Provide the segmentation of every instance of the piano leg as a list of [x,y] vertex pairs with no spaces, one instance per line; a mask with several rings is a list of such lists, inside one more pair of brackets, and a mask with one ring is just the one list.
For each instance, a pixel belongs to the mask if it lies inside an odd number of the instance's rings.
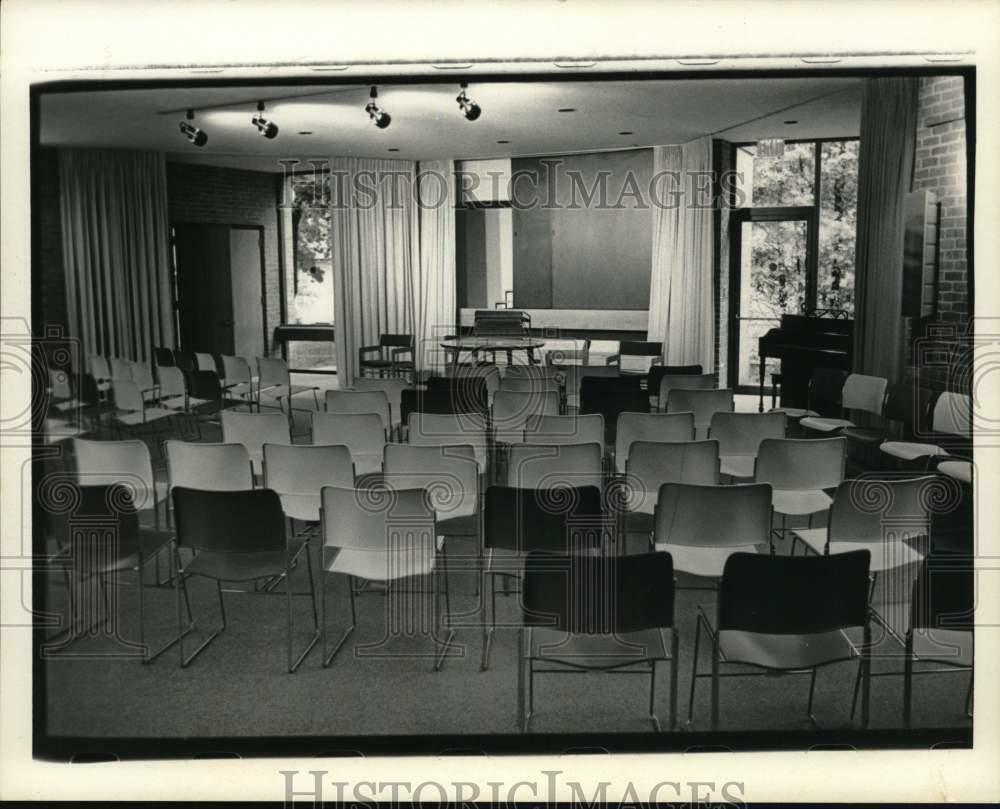
[[759,361],[759,399],[758,412],[761,413],[764,411],[763,403],[764,399],[764,387],[766,364],[762,356]]

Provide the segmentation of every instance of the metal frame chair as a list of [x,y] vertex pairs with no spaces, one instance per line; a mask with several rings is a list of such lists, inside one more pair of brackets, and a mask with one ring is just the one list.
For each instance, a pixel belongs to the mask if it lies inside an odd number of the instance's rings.
[[734,397],[732,389],[706,389],[672,388],[668,394],[666,404],[666,413],[687,412],[694,413],[695,429],[695,437],[700,440],[706,437],[713,415],[718,412],[734,412]]
[[620,474],[625,473],[631,445],[637,441],[654,442],[686,442],[695,440],[694,413],[660,413],[656,412],[644,413],[622,412],[618,417],[614,455],[615,471]]
[[236,399],[244,400],[251,411],[258,394],[255,390],[254,381],[250,363],[243,357],[231,355],[219,355],[222,367],[221,385],[225,393],[229,396]]
[[[619,344],[619,351],[606,359],[606,365],[616,365],[622,374],[648,374],[652,367],[662,364],[663,342],[622,340]],[[639,362],[629,358],[642,358]]]
[[469,445],[473,447],[481,475],[486,475],[490,472],[489,461],[490,442],[487,418],[477,413],[443,414],[416,412],[409,414],[407,425],[408,442],[413,445],[434,447],[461,445]]
[[[409,334],[381,334],[377,345],[360,347],[358,351],[359,370],[362,375],[367,371],[376,371],[380,377],[384,373],[388,373],[395,378],[403,373],[414,373],[414,336]],[[377,354],[379,359],[369,359],[365,356],[373,353]],[[409,360],[402,360],[398,359],[405,354],[409,354]],[[388,358],[384,355],[388,348]]]
[[288,418],[292,419],[292,397],[304,393],[312,393],[315,410],[319,411],[318,386],[292,385],[290,378],[290,374],[287,363],[284,359],[263,357],[257,357],[258,373],[257,398],[258,411],[262,403],[263,394],[267,392],[269,396],[276,400],[279,408],[284,412],[283,400],[288,400]]
[[389,441],[393,433],[390,401],[386,392],[381,390],[364,391],[348,390],[326,390],[324,400],[324,408],[327,413],[342,414],[358,414],[373,413],[380,416],[383,424],[385,441]]
[[799,424],[805,429],[824,434],[831,434],[856,425],[847,416],[854,412],[867,413],[881,417],[884,408],[888,381],[881,377],[859,374],[851,374],[846,377],[841,393],[841,418],[825,418],[821,416],[806,416],[799,420]]
[[[815,724],[812,708],[817,671],[820,667],[857,658],[862,674],[862,727],[867,727],[869,719],[871,633],[867,603],[869,551],[864,550],[830,556],[798,557],[735,553],[728,557],[719,585],[714,626],[704,605],[698,607],[688,717],[691,723],[696,684],[700,678],[712,677],[711,730],[719,729],[719,690],[721,677],[760,676],[759,672],[719,672],[722,664],[746,665],[776,674],[811,674],[807,713]],[[711,674],[698,672],[698,654],[702,628],[712,644]],[[860,649],[848,639],[844,631],[861,627],[863,638]]]
[[384,392],[389,402],[391,427],[395,432],[396,436],[400,437],[403,423],[402,412],[402,393],[408,386],[407,380],[388,378],[374,378],[357,376],[353,379],[352,389],[361,392],[378,390]]
[[[649,718],[658,733],[661,729],[655,709],[656,663],[670,659],[670,710],[668,730],[676,727],[678,633],[675,625],[673,564],[669,553],[652,553],[623,557],[554,556],[537,552],[528,554],[524,569],[523,590],[523,623],[520,633],[518,706],[522,731],[527,733],[534,710],[534,676],[543,673],[580,673],[591,671],[646,674],[650,675]],[[670,632],[669,646],[663,635],[664,629]]]
[[659,377],[656,389],[650,387],[650,394],[651,406],[655,406],[660,412],[666,412],[666,407],[670,391],[675,389],[692,390],[717,390],[716,377],[714,373],[700,373],[694,374],[665,374]]
[[341,445],[313,445],[264,443],[263,451],[264,486],[278,493],[284,513],[290,521],[295,520],[307,523],[318,523],[320,519],[321,491],[324,484],[349,488],[354,486],[355,478],[354,464],[348,447]]
[[[194,629],[186,580],[190,576],[202,576],[215,581],[222,621],[221,627],[213,632],[187,657],[184,653],[183,633],[179,641],[181,667],[186,668],[228,625],[222,586],[222,581],[241,582],[285,578],[288,637],[288,672],[294,673],[319,641],[321,635],[311,560],[306,540],[296,538],[286,539],[285,518],[278,493],[267,489],[236,491],[209,491],[175,487],[172,491],[176,524],[176,555],[178,570],[177,604],[179,632],[183,632],[181,609],[182,597],[187,604],[190,628]],[[314,625],[313,635],[304,650],[296,658],[293,647],[293,621],[291,573],[303,551],[306,558]],[[182,564],[180,548],[191,549],[195,554],[187,565]]]
[[780,412],[763,413],[717,412],[712,417],[709,425],[707,437],[718,441],[720,450],[720,474],[733,478],[753,478],[757,454],[761,441],[768,438],[785,439],[787,429],[787,416]]
[[[434,656],[434,671],[440,670],[452,644],[455,631],[449,626],[443,641],[439,636],[442,620],[438,602],[437,559],[444,542],[438,537],[435,514],[428,493],[422,489],[397,490],[388,487],[363,489],[324,486],[322,491],[321,528],[324,541],[322,571],[347,575],[351,622],[332,650],[328,653],[327,630],[326,588],[322,587],[321,610],[323,666],[327,667],[356,629],[357,623],[354,580],[382,582],[390,595],[393,582],[424,576],[430,577],[433,620],[432,637],[441,648]],[[405,614],[407,630],[425,614],[411,599],[388,607],[386,613]],[[445,619],[450,615],[450,601],[448,593],[447,555],[441,554],[444,577]],[[365,647],[355,648],[355,657],[365,656]],[[379,656],[378,651],[368,651],[370,656]]]
[[[488,580],[490,587],[490,622],[483,621],[483,646],[481,670],[486,671],[489,667],[493,635],[497,627],[496,577],[520,578],[528,552],[543,551],[556,554],[597,552],[606,547],[613,536],[614,526],[605,513],[601,489],[591,484],[577,487],[571,486],[552,489],[533,489],[504,486],[489,486],[485,494],[483,544],[485,560],[480,569],[480,592],[485,593]],[[510,593],[505,584],[504,594]]]
[[288,420],[280,413],[245,412],[232,410],[223,410],[221,414],[223,444],[241,444],[246,447],[255,476],[261,476],[263,472],[263,446],[268,443],[290,445],[292,442]]
[[330,413],[318,411],[311,415],[311,440],[313,445],[342,445],[347,447],[351,454],[357,476],[380,473],[384,448],[386,441],[384,425],[381,416],[375,413],[352,414]]
[[798,422],[801,418],[811,416],[817,417],[839,412],[843,386],[849,373],[841,369],[817,368],[812,371],[807,388],[806,403],[806,408],[784,407],[772,408],[770,412],[781,412],[785,413],[790,422]]
[[110,424],[117,427],[118,437],[121,438],[122,427],[137,431],[141,427],[157,423],[165,419],[172,420],[176,412],[163,407],[151,406],[144,397],[138,383],[130,379],[113,379],[111,388],[113,405],[109,415]]
[[950,449],[959,449],[962,459],[971,454],[972,416],[972,403],[970,395],[946,391],[939,394],[933,404],[930,427],[933,437],[938,443],[886,441],[880,445],[881,452],[904,462],[925,461],[938,457],[952,454],[947,447],[940,446],[940,444],[953,445]]

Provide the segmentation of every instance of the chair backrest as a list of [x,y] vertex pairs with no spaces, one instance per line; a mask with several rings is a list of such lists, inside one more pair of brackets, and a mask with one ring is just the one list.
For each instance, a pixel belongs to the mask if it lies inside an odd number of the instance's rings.
[[719,590],[718,629],[771,634],[813,634],[866,625],[868,618],[868,601],[870,554],[866,549],[847,553],[824,556],[782,556],[763,554],[735,553],[727,559]]
[[435,446],[472,445],[481,471],[485,471],[487,462],[487,421],[482,415],[475,413],[453,414],[411,413],[407,422],[409,443],[419,446]]
[[812,372],[808,388],[808,407],[815,410],[825,416],[836,416],[841,409],[843,387],[848,375],[848,371],[826,368],[817,368]]
[[380,347],[399,348],[412,348],[414,344],[414,340],[413,335],[407,334],[381,334],[379,342]]
[[732,412],[734,408],[734,399],[732,389],[698,389],[674,388],[668,393],[666,401],[666,412],[690,412],[694,414],[696,438],[705,438],[713,416],[716,412]]
[[908,479],[868,476],[841,482],[835,493],[829,516],[828,545],[832,551],[835,545],[842,542],[868,542],[878,548],[887,544],[929,535],[931,503],[939,496],[943,499],[949,494],[946,485],[933,475]]
[[[82,576],[108,572],[108,565],[128,560],[130,568],[134,563],[133,555],[139,549],[140,525],[131,486],[114,483],[95,485],[85,485],[81,482],[60,480],[58,484],[60,499],[54,508],[44,508],[36,518],[36,525],[43,524],[60,546],[72,554],[74,574]],[[93,530],[96,523],[100,530]]]
[[624,412],[618,415],[616,436],[615,457],[617,472],[624,472],[631,445],[637,441],[669,442],[684,441],[693,441],[695,437],[694,417],[693,413],[640,413]]
[[834,488],[840,484],[844,476],[847,438],[843,437],[805,440],[795,439],[763,439],[759,445],[755,467],[755,482],[769,482],[776,490],[814,490]]
[[169,488],[181,486],[189,488],[217,491],[239,491],[253,488],[253,474],[249,455],[245,446],[237,443],[227,444],[192,443],[168,439],[164,444]]
[[[385,487],[367,488],[324,486],[321,493],[324,548],[348,549],[386,553],[422,552],[433,556],[436,540],[435,514],[427,494],[423,489],[397,489]],[[391,574],[393,565],[389,562],[385,578],[394,578]]]
[[93,377],[98,381],[110,380],[112,376],[109,362],[105,357],[97,355],[91,355],[88,359],[90,372]]
[[657,394],[661,409],[666,404],[670,391],[675,389],[696,390],[711,390],[717,388],[715,374],[706,374],[700,373],[687,375],[678,374],[663,375],[659,380],[658,388],[649,389]]
[[516,444],[509,448],[507,482],[509,486],[532,489],[544,489],[560,487],[602,486],[602,445],[597,443],[583,444],[543,445],[537,444]]
[[542,392],[516,392],[502,388],[495,395],[492,406],[492,424],[496,440],[508,443],[518,443],[522,441],[528,420],[534,416],[551,415],[558,415],[560,407],[558,391]]
[[471,515],[478,512],[479,472],[474,449],[471,445],[461,445],[442,447],[401,444],[387,444],[384,449],[383,464],[383,478],[386,484],[394,489],[425,489],[439,520]]
[[353,487],[355,478],[352,458],[348,447],[340,445],[301,445],[265,443],[263,449],[265,487],[284,495],[319,495],[324,485],[340,486],[349,488]]
[[491,363],[482,362],[474,365],[460,365],[454,368],[449,367],[446,371],[446,375],[455,378],[479,378],[485,381],[488,395],[491,401],[493,395],[500,389],[502,377],[499,367]]
[[250,366],[247,360],[243,357],[227,355],[221,355],[223,367],[223,377],[227,384],[242,383],[249,383],[252,379],[252,374]]
[[604,510],[601,489],[595,486],[567,487],[556,489],[539,489],[501,486],[489,486],[485,493],[484,544],[485,548],[501,548],[525,553],[535,550],[543,550],[555,553],[585,552],[607,545],[614,524]]
[[241,443],[246,447],[255,467],[260,465],[263,455],[263,447],[265,443],[284,444],[291,444],[290,426],[284,413],[276,412],[242,412],[234,410],[223,410],[221,415],[223,443]]
[[704,485],[717,485],[719,478],[719,459],[718,442],[712,441],[661,442],[636,441],[631,444],[626,465],[628,504],[629,510],[651,514],[661,486],[666,483],[682,483]]
[[639,376],[621,376],[613,378],[601,378],[586,376],[581,381],[579,409],[581,413],[600,413],[604,416],[607,428],[616,427],[618,415],[623,412],[649,412],[649,403],[647,394],[641,390],[641,381]]
[[431,376],[427,381],[426,400],[437,400],[436,408],[445,413],[444,407],[451,413],[487,413],[489,397],[486,381],[483,377],[453,377]]
[[145,406],[143,397],[138,384],[130,379],[114,378],[112,382],[112,394],[115,407],[120,411],[137,412],[142,412]]
[[712,414],[707,436],[719,442],[719,451],[721,456],[756,456],[761,441],[767,438],[783,439],[786,435],[786,415],[782,412],[761,413],[723,412]]
[[355,377],[353,384],[353,390],[360,392],[375,391],[382,391],[386,396],[389,403],[391,422],[396,423],[402,423],[402,401],[403,391],[409,387],[407,380],[392,378],[360,377]]
[[312,444],[317,445],[342,445],[348,447],[357,467],[364,466],[360,461],[363,456],[381,459],[385,443],[385,432],[381,416],[373,413],[352,414],[313,412],[311,426]]
[[510,392],[542,394],[551,392],[558,394],[560,389],[559,381],[554,377],[545,377],[547,378],[515,376],[508,375],[501,378],[498,392]]
[[366,391],[327,390],[325,394],[325,408],[328,413],[345,414],[359,414],[372,413],[378,415],[382,421],[384,430],[391,430],[392,423],[389,400],[386,393],[380,390]]
[[160,389],[160,396],[164,398],[179,396],[184,396],[187,390],[184,374],[181,369],[175,366],[158,366],[159,381]]
[[154,362],[157,367],[168,367],[175,366],[176,362],[173,349],[162,347],[156,347],[153,349],[154,353]]
[[202,370],[194,370],[185,373],[188,392],[190,397],[212,401],[222,401],[222,389],[220,379],[214,371]]
[[668,482],[660,485],[655,513],[655,543],[667,545],[707,547],[733,547],[769,544],[772,513],[772,487],[767,484],[744,484],[721,486]]
[[925,629],[955,631],[972,631],[975,623],[975,575],[974,558],[959,554],[931,554],[924,558],[912,587],[910,630]]
[[864,411],[878,415],[882,415],[885,399],[885,394],[888,382],[885,378],[875,376],[859,374],[850,374],[845,381],[842,392],[842,405],[845,411],[850,410]]
[[557,372],[557,378],[561,378],[561,382],[568,397],[579,396],[584,378],[612,378],[620,376],[620,369],[614,365],[606,365],[594,366],[581,364],[579,365],[566,365]]
[[527,443],[556,445],[557,444],[579,444],[594,443],[603,444],[605,435],[604,417],[600,414],[588,414],[584,415],[535,415],[530,417],[525,425],[523,442]]
[[152,508],[156,506],[155,478],[149,448],[143,440],[103,441],[74,438],[72,444],[80,487],[105,486],[118,484],[125,485],[130,491],[135,507],[141,510]]
[[577,347],[562,349],[558,348],[545,351],[545,364],[549,366],[566,366],[570,365],[587,366],[589,358],[591,339],[585,339],[573,344]]
[[218,370],[215,358],[211,353],[196,352],[195,354],[196,366],[199,371],[211,371],[217,374]]
[[598,557],[582,556],[556,556],[545,553],[530,553],[526,561],[523,582],[523,620],[525,625],[540,625],[575,634],[616,634],[674,626],[674,577],[673,560],[669,553],[654,552],[627,556]]
[[142,362],[130,362],[131,369],[130,378],[138,384],[141,390],[148,390],[153,388],[154,384],[153,372],[150,365]]
[[259,385],[262,387],[277,385],[286,386],[290,385],[290,376],[287,364],[284,360],[279,358],[257,357]]
[[620,341],[618,363],[620,370],[624,373],[648,373],[655,363],[661,358],[663,351],[662,343],[649,341]]
[[699,376],[703,374],[703,367],[700,365],[676,365],[672,366],[662,365],[655,365],[650,368],[647,385],[650,394],[658,397],[662,379],[666,376]]
[[187,373],[198,371],[198,365],[195,352],[186,350],[175,350],[174,355],[176,365],[183,371]]
[[110,374],[110,378],[114,380],[128,380],[132,378],[132,365],[131,360],[115,358],[109,359]]
[[204,490],[178,486],[172,492],[175,520],[177,546],[219,553],[272,552],[284,552],[286,548],[285,519],[278,493],[268,489],[233,491]]
[[934,432],[944,434],[967,436],[971,434],[971,400],[969,395],[946,391],[940,394],[934,404],[931,427]]

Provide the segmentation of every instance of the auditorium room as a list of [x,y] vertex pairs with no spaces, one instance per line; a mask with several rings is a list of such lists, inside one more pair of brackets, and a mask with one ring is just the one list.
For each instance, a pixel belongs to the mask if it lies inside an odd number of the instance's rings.
[[971,747],[973,703],[972,229],[976,91],[972,72],[930,66],[919,70],[686,73],[314,73],[298,78],[62,82],[35,86],[32,97],[31,234],[34,442],[31,466],[34,577],[36,734],[56,758],[121,754],[249,755],[283,749],[349,755],[381,751],[809,748],[817,744],[908,747],[929,739]]

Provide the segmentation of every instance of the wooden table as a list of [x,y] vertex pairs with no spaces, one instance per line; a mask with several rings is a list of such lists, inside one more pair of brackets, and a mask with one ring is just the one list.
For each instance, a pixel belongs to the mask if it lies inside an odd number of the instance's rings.
[[512,356],[514,351],[524,351],[530,364],[537,364],[534,352],[545,345],[545,341],[532,337],[470,336],[443,341],[440,346],[452,353],[452,365],[457,366],[463,352],[470,352],[475,361],[482,352],[494,354],[500,350],[506,353],[509,364],[512,364]]

